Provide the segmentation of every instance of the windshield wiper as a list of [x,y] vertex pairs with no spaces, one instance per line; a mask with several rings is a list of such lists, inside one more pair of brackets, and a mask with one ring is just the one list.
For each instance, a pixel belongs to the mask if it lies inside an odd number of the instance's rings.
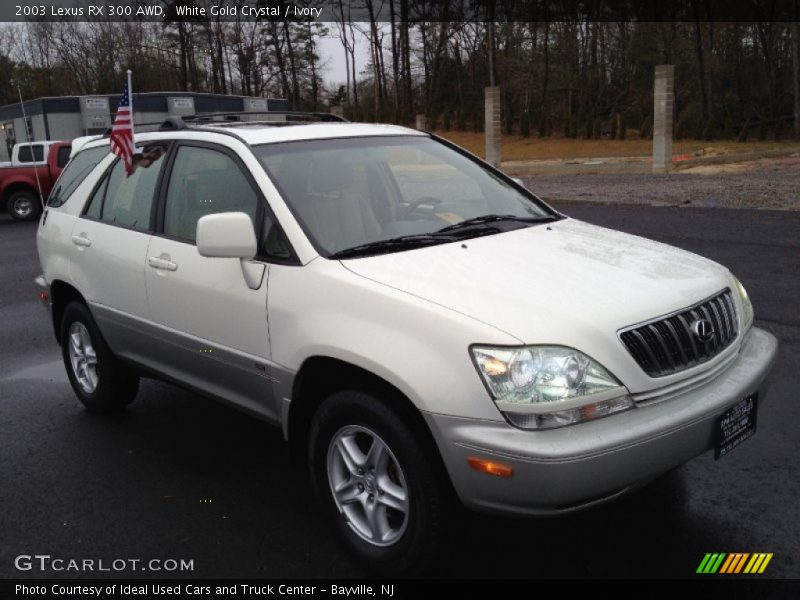
[[495,227],[481,228],[480,226],[495,222],[508,221],[530,224],[554,221],[561,218],[555,215],[547,215],[532,217],[490,214],[465,220],[430,233],[408,235],[370,242],[335,252],[328,257],[334,259],[349,258],[386,253],[398,250],[416,248],[462,240],[468,237],[478,237],[495,232],[503,231]]
[[445,227],[436,231],[435,234],[452,232],[466,228],[497,222],[506,221],[525,223],[539,223],[555,221],[561,218],[555,215],[549,215],[525,217],[507,214],[506,215],[490,214],[485,215],[469,219]]
[[445,243],[459,240],[458,236],[439,235],[438,231],[436,234],[420,234],[408,235],[365,243],[360,245],[338,251],[328,257],[332,259],[350,258],[385,253],[398,250],[415,248]]

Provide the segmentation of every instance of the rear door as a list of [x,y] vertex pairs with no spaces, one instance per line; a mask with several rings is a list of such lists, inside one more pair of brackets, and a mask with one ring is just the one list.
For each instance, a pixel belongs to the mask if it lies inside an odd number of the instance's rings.
[[258,188],[246,168],[233,150],[224,146],[197,142],[181,142],[175,147],[161,195],[157,233],[151,239],[147,253],[145,272],[150,318],[158,329],[158,346],[153,348],[153,359],[168,366],[167,374],[192,386],[271,418],[277,416],[271,386],[269,338],[267,319],[267,263],[262,260],[265,272],[259,289],[250,289],[245,281],[239,259],[201,257],[195,245],[196,224],[201,216],[218,212],[243,212],[249,215],[260,234],[266,207]]
[[90,309],[112,350],[119,355],[138,360],[147,354],[148,344],[141,334],[141,326],[148,316],[144,275],[146,254],[154,221],[155,196],[166,160],[160,156],[150,164],[141,161],[132,174],[127,177],[122,160],[116,160],[99,180],[79,218],[75,220],[71,234],[70,274],[73,280],[90,305]]

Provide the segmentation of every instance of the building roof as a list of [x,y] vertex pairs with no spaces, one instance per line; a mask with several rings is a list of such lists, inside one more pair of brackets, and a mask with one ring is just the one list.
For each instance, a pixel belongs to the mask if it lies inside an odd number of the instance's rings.
[[[251,97],[247,96],[186,92],[162,92],[133,93],[134,110],[136,113],[149,112],[168,112],[167,97],[180,97],[193,98],[196,113],[217,112],[235,112],[244,110],[244,100]],[[113,111],[120,99],[121,94],[94,94],[96,95],[76,96],[46,97],[23,101],[27,116],[36,114],[69,113],[80,113],[80,98],[103,97],[109,99],[109,106]],[[19,102],[0,107],[0,122],[22,117],[22,111]],[[289,110],[288,101],[284,99],[267,98],[267,110],[272,111]]]

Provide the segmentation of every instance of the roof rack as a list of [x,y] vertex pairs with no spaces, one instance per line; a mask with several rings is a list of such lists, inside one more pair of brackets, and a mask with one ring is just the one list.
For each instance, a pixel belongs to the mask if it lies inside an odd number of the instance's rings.
[[[177,116],[171,116],[161,123],[159,130],[163,131],[170,130],[184,130],[195,124],[222,126],[231,126],[239,124],[247,125],[252,124],[276,126],[281,126],[304,123],[311,121],[324,122],[348,122],[345,118],[328,113],[316,112],[282,111],[238,111],[236,112],[224,112],[198,113],[193,115]],[[241,116],[252,116],[255,115],[283,116],[288,118],[278,121],[268,120],[246,121],[241,120]]]
[[[154,127],[155,129],[149,131],[179,131],[189,129],[211,131],[233,136],[243,141],[242,137],[230,131],[222,131],[223,127],[254,125],[261,126],[288,126],[314,122],[350,122],[342,117],[328,113],[316,112],[282,111],[238,111],[236,112],[215,112],[181,116],[169,116],[163,121],[143,123],[136,123],[135,128],[139,130],[146,127]],[[271,120],[254,120],[242,121],[241,117],[254,115],[284,116],[288,118],[279,121]],[[106,138],[111,135],[111,127],[104,132],[101,137]]]

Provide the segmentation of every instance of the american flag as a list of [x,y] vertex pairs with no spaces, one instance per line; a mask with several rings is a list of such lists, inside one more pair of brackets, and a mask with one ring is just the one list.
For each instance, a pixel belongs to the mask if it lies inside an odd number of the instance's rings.
[[122,98],[119,104],[111,131],[110,140],[110,147],[112,152],[122,158],[127,175],[132,174],[132,160],[134,152],[133,129],[130,92],[129,86],[127,83],[123,90]]

